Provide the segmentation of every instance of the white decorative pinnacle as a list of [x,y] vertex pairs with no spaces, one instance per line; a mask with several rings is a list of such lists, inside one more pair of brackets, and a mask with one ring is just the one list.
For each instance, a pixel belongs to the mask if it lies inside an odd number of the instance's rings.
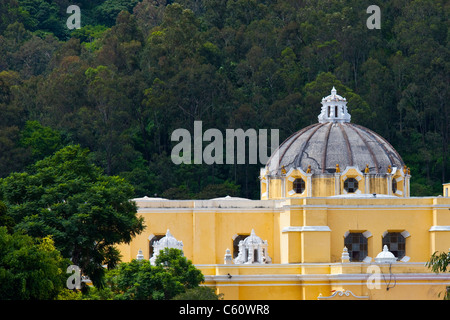
[[183,245],[182,241],[178,241],[170,232],[168,228],[166,234],[163,238],[162,238],[154,243],[153,246],[154,250],[153,251],[153,255],[150,259],[150,262],[153,266],[155,262],[157,257],[158,256],[160,251],[165,249],[166,248],[175,248],[181,250],[183,250]]
[[337,92],[334,86],[333,87],[331,91],[331,94],[334,95],[336,95]]
[[342,263],[346,263],[350,262],[350,255],[349,257],[348,249],[345,247],[344,246],[341,258]]
[[337,94],[337,91],[333,85],[330,95],[322,99],[322,106],[320,115],[318,117],[319,123],[334,122],[350,122],[351,116],[348,112],[347,107],[347,100],[343,97]]
[[259,237],[255,233],[254,229],[252,229],[250,236],[247,237],[239,242],[239,250],[238,257],[234,261],[235,264],[246,264],[259,263],[266,264],[271,263],[271,259],[268,255],[268,244],[266,240],[264,241]]
[[226,251],[224,258],[224,264],[231,264],[232,262],[232,257],[230,249],[227,248]]
[[386,244],[385,246],[384,244],[382,252],[379,253],[375,259],[375,262],[378,263],[394,263],[398,260],[397,259],[389,250]]
[[139,260],[143,260],[144,258],[144,257],[143,253],[141,249],[139,249],[138,252],[136,259]]

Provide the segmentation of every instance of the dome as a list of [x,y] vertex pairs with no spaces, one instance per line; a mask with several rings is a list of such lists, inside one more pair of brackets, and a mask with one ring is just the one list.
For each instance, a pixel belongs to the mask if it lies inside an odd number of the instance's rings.
[[380,263],[393,263],[397,261],[397,259],[388,249],[387,245],[384,245],[383,247],[383,251],[378,254],[375,259],[375,262]]
[[337,94],[337,91],[334,86],[331,91],[331,94],[327,96],[322,99],[323,102],[342,101],[346,101],[347,100],[343,97]]
[[309,165],[313,174],[324,174],[336,172],[336,163],[342,171],[347,167],[356,167],[363,172],[368,164],[370,174],[386,174],[388,166],[400,168],[404,166],[403,160],[394,148],[384,138],[367,128],[350,122],[350,118],[345,105],[347,100],[336,94],[334,87],[331,95],[322,99],[322,111],[319,117],[319,123],[311,125],[295,133],[283,142],[269,160],[266,167],[270,175],[279,175],[283,167],[287,172],[292,168],[299,168],[306,171]]
[[245,246],[251,245],[264,244],[264,241],[259,237],[255,234],[254,229],[252,229],[251,234],[243,240],[244,247]]
[[226,197],[222,197],[210,199],[213,200],[225,200],[229,201],[240,200],[250,200],[246,198],[234,197],[230,197],[228,194]]
[[166,235],[158,241],[153,245],[156,248],[175,248],[182,249],[183,246],[182,241],[178,241],[170,232],[171,231],[167,230]]
[[166,234],[163,238],[162,238],[154,243],[153,245],[154,251],[153,255],[150,259],[150,264],[155,265],[156,260],[161,250],[165,250],[167,248],[174,248],[183,251],[183,245],[182,241],[178,241],[170,232],[168,228]]

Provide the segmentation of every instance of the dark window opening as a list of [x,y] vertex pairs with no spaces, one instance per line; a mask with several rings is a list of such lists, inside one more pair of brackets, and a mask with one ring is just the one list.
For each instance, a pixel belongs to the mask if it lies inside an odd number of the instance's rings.
[[238,235],[233,241],[233,258],[237,258],[237,257],[239,253],[239,243],[242,239],[243,240],[249,236],[248,234],[246,235]]
[[154,250],[153,245],[154,243],[159,240],[165,236],[164,234],[160,235],[157,235],[153,236],[153,237],[149,242],[149,257],[150,259],[153,255],[153,248]]
[[299,178],[298,178],[294,180],[293,184],[293,188],[295,192],[300,194],[304,192],[305,190],[305,183],[303,179]]
[[399,232],[390,232],[384,236],[382,240],[382,247],[387,246],[389,251],[396,257],[400,260],[401,259],[405,256],[405,237]]
[[364,260],[367,256],[368,251],[367,238],[361,233],[349,233],[344,240],[344,245],[347,249],[350,257],[350,262],[359,262]]
[[344,189],[349,193],[353,193],[357,191],[358,189],[358,181],[354,178],[349,178],[344,181]]

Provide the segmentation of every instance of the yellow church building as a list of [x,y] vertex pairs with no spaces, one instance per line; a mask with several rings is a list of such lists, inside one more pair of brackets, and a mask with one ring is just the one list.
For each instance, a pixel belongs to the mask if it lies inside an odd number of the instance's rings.
[[450,274],[435,274],[425,265],[434,251],[447,252],[450,247],[450,184],[444,184],[444,195],[436,197],[410,197],[410,172],[397,152],[385,139],[367,128],[351,123],[346,100],[333,88],[330,95],[323,98],[318,122],[295,133],[279,146],[260,173],[261,200],[227,197],[204,200],[172,200],[146,197],[134,199],[138,206],[138,214],[144,217],[147,228],[129,244],[120,246],[124,263],[133,259],[154,259],[161,248],[168,247],[179,248],[205,276],[204,285],[213,287],[227,299],[240,300],[317,300],[352,299],[372,300],[383,299],[443,299],[438,295],[450,285]]

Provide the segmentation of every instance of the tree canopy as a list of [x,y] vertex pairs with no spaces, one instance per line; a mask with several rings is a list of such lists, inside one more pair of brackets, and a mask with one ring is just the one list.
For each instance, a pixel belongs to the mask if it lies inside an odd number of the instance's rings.
[[29,236],[18,233],[9,234],[6,227],[0,227],[0,300],[44,300],[55,299],[66,284],[66,276],[65,272],[68,261],[62,257],[59,251],[55,248],[54,243],[50,236],[42,239],[35,239]]
[[133,187],[121,177],[104,175],[101,169],[91,164],[88,159],[88,150],[70,145],[31,166],[26,172],[14,173],[0,181],[0,195],[8,208],[7,215],[15,221],[14,230],[37,238],[41,238],[51,235],[56,247],[64,257],[69,258],[73,264],[79,266],[85,274],[89,276],[94,284],[101,287],[104,273],[104,264],[111,268],[118,264],[120,257],[115,245],[130,242],[133,237],[144,229],[143,218],[136,215],[136,204],[130,200],[133,195]]
[[333,85],[348,99],[353,121],[375,131],[388,140],[402,156],[412,173],[411,195],[440,195],[442,183],[448,180],[449,120],[449,67],[448,26],[449,6],[442,0],[425,0],[373,1],[381,9],[381,29],[368,29],[365,22],[369,17],[366,2],[355,0],[332,2],[328,1],[178,0],[124,0],[69,1],[81,8],[81,29],[68,30],[65,24],[69,0],[52,1],[8,0],[0,3],[0,111],[0,178],[24,169],[38,158],[47,156],[59,144],[78,144],[91,150],[91,158],[107,175],[124,177],[135,187],[135,197],[174,194],[178,197],[197,198],[210,185],[232,184],[239,189],[239,197],[259,199],[258,174],[262,164],[194,165],[176,166],[169,157],[174,144],[169,138],[176,128],[193,129],[193,121],[202,120],[204,129],[280,129],[280,142],[296,131],[317,121],[321,99]]
[[184,257],[180,249],[166,248],[165,250],[161,250],[155,262],[155,266],[151,265],[149,260],[133,260],[128,263],[121,263],[118,268],[108,272],[107,282],[114,299],[123,300],[169,300],[179,295],[184,294],[190,289],[198,288],[199,284],[204,281],[204,277],[200,270],[196,269],[192,262]]

